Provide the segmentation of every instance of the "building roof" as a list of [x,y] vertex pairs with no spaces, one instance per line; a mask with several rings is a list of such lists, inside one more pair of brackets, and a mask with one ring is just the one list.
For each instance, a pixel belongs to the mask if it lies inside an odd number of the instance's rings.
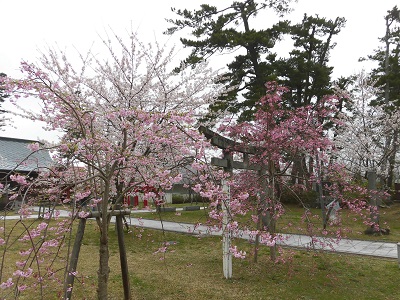
[[48,151],[44,150],[40,150],[36,152],[32,152],[28,147],[28,145],[33,143],[37,143],[38,141],[5,137],[0,137],[0,171],[8,171],[13,170],[17,172],[24,172],[37,171],[41,168],[48,167],[54,164],[52,160]]

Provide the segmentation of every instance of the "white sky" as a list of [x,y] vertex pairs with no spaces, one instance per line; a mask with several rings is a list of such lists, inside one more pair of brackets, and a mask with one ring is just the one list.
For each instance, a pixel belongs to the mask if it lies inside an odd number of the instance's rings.
[[[99,42],[98,35],[104,35],[105,29],[111,28],[117,33],[123,35],[125,30],[131,27],[137,30],[140,36],[149,41],[156,39],[163,42],[168,38],[161,34],[168,26],[164,18],[175,18],[169,7],[197,9],[201,3],[207,3],[221,7],[225,4],[233,2],[233,0],[142,0],[138,1],[130,0],[71,0],[67,1],[51,0],[13,0],[4,2],[1,6],[0,28],[2,44],[0,48],[0,71],[12,77],[20,77],[19,64],[22,59],[34,62],[39,55],[38,50],[45,51],[48,46],[75,51],[74,47],[82,52],[87,51],[93,42]],[[333,77],[347,76],[357,72],[364,68],[368,69],[371,65],[367,63],[358,63],[358,58],[372,53],[378,46],[378,37],[382,37],[385,32],[384,14],[398,4],[395,0],[300,0],[291,6],[296,10],[287,17],[294,23],[300,22],[304,13],[311,15],[317,14],[332,20],[338,16],[347,18],[347,25],[335,39],[337,46],[331,53],[330,65],[334,67]],[[54,140],[56,135],[44,132],[38,123],[30,123],[14,120],[14,124],[18,129],[8,128],[0,135],[28,139],[45,139]],[[180,47],[177,37],[170,39],[169,44]]]

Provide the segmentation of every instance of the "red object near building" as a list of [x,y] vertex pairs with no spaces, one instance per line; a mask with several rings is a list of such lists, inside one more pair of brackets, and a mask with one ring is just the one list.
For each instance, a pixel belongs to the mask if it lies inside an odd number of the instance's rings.
[[125,196],[124,199],[124,204],[128,206],[129,208],[130,206],[130,196]]
[[[142,186],[144,187],[139,187],[134,190],[134,192],[139,193],[143,193],[145,194],[151,192],[155,193],[157,197],[159,197],[159,193],[157,189],[151,186]],[[137,195],[135,196],[134,197],[134,206],[138,206],[139,204],[139,199]],[[148,207],[148,200],[146,199],[143,200],[143,205],[144,207]]]

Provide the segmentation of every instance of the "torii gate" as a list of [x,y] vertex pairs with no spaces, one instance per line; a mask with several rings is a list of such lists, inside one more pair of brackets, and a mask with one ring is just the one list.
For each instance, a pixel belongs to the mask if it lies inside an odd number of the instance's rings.
[[[204,134],[205,137],[210,140],[211,144],[223,150],[224,155],[222,159],[214,157],[213,156],[210,163],[214,166],[223,167],[225,172],[232,173],[233,169],[260,170],[260,167],[249,164],[249,154],[256,154],[257,150],[256,147],[241,144],[224,137],[213,131],[203,126],[199,126],[199,131]],[[224,277],[228,279],[232,277],[232,254],[230,253],[231,241],[231,232],[227,226],[230,220],[229,213],[229,208],[230,190],[228,185],[224,181],[223,187],[224,192],[228,195],[228,200],[222,204],[223,214],[222,230],[223,238],[223,271]],[[243,154],[243,161],[233,161],[233,152],[238,152]]]

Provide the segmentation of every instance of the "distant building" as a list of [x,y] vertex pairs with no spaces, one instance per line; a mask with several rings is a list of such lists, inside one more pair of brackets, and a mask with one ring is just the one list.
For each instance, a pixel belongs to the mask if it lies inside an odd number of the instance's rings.
[[[54,164],[48,151],[42,150],[33,153],[27,146],[33,143],[37,143],[38,141],[5,137],[0,137],[0,182],[10,190],[16,187],[16,183],[10,181],[10,175],[19,174],[28,175],[33,178],[37,176],[41,169],[49,167]],[[0,209],[4,208],[8,201],[8,193],[2,193],[0,200]]]
[[192,203],[194,199],[197,202],[198,197],[194,197],[197,195],[192,189],[196,181],[197,176],[197,171],[193,169],[189,166],[179,169],[179,173],[182,174],[182,179],[180,182],[173,184],[172,189],[165,192],[165,203],[173,203],[174,196],[179,201]]

